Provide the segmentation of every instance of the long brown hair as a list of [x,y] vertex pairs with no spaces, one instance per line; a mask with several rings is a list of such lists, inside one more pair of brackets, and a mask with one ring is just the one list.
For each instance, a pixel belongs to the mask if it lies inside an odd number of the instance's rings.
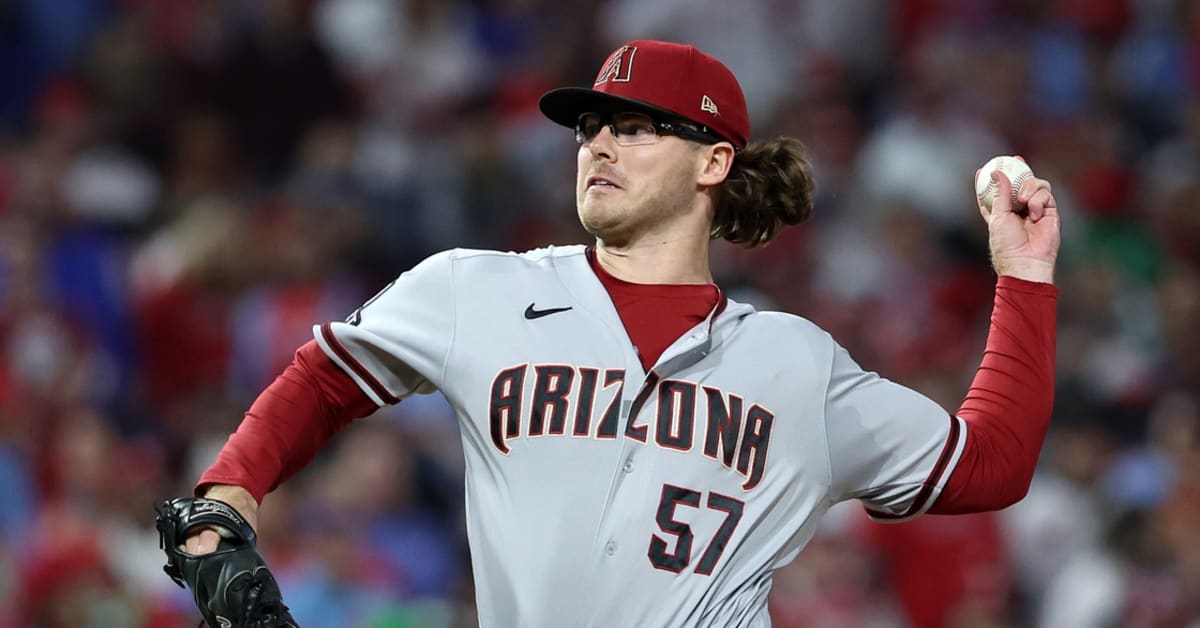
[[804,222],[812,212],[816,186],[812,167],[801,142],[792,137],[779,137],[768,141],[753,142],[737,153],[726,180],[718,187],[715,213],[710,236],[714,239],[721,238],[751,248],[765,244],[777,235],[784,225],[795,225]]

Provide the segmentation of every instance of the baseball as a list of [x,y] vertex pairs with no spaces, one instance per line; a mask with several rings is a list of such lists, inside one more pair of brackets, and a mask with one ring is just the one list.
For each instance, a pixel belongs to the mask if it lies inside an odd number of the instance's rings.
[[1033,172],[1025,162],[1014,156],[998,156],[991,159],[982,166],[977,174],[975,184],[976,195],[980,203],[990,211],[999,185],[991,179],[991,173],[996,170],[1000,170],[1007,175],[1012,185],[1012,205],[1016,206],[1018,192],[1024,182],[1034,176]]

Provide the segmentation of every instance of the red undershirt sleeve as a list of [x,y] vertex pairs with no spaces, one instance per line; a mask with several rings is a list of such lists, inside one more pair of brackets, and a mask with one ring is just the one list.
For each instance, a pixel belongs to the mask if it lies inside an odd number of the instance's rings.
[[1053,405],[1057,287],[1001,276],[998,280],[989,333],[983,360],[958,414],[968,425],[966,442],[960,459],[940,496],[929,512],[940,514],[968,513],[1004,508],[1022,499],[1028,490],[1049,424]]
[[262,392],[246,413],[243,421],[221,450],[215,463],[204,472],[195,488],[195,495],[201,495],[212,484],[228,484],[244,487],[260,503],[265,495],[307,465],[338,431],[353,420],[370,414],[378,408],[352,379],[324,354],[315,341],[309,341],[297,350],[293,361],[277,379]]

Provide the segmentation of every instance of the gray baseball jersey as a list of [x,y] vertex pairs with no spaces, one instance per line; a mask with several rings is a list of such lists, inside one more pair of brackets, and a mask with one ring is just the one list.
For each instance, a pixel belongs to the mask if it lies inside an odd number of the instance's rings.
[[727,301],[668,348],[650,373],[645,373],[608,294],[591,268],[582,245],[515,253],[455,250],[432,256],[393,282],[346,320],[313,328],[319,345],[379,405],[394,403],[410,394],[440,390],[458,413],[466,459],[466,512],[481,626],[544,627],[769,626],[767,599],[773,571],[789,562],[811,537],[822,514],[835,502],[860,498],[873,516],[894,520],[920,515],[935,499],[955,466],[966,436],[965,425],[923,395],[862,370],[828,334],[802,318]]

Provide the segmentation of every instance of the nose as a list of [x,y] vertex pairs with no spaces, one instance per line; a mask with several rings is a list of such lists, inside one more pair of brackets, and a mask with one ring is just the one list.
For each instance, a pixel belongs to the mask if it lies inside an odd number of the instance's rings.
[[595,159],[614,160],[616,153],[615,148],[616,144],[614,136],[609,125],[604,125],[597,134],[587,143],[587,147]]

